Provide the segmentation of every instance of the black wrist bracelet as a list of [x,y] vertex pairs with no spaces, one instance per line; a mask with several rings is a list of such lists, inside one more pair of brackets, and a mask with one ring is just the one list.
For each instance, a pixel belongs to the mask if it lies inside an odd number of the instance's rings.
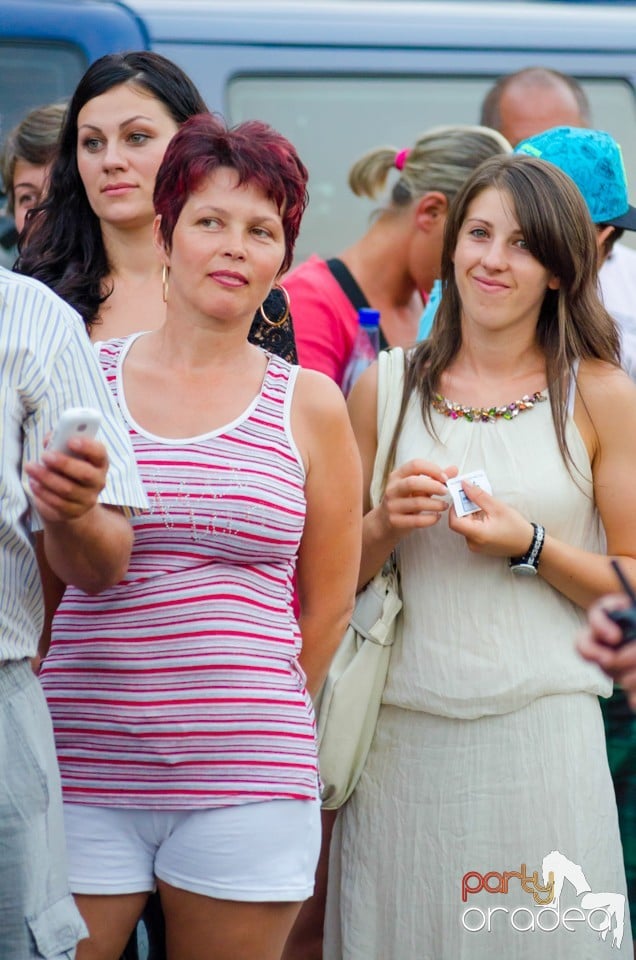
[[520,557],[514,557],[509,559],[509,567],[514,574],[537,576],[539,562],[545,538],[545,528],[540,524],[532,523],[534,534],[529,549],[525,555]]

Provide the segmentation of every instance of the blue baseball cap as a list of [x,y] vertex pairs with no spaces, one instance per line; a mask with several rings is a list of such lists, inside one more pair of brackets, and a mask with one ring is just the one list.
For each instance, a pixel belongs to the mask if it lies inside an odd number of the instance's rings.
[[610,134],[603,131],[562,126],[551,129],[527,139],[516,146],[514,153],[523,153],[551,162],[565,172],[577,185],[586,202],[593,222],[607,224],[636,232],[636,209],[629,204],[626,175],[620,146]]

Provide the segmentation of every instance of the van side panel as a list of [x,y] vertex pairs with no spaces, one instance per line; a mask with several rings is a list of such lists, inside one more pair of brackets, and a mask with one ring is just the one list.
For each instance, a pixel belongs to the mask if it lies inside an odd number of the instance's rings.
[[0,83],[0,139],[32,108],[68,97],[89,64],[102,55],[115,51],[148,48],[149,40],[148,33],[138,15],[122,5],[94,0],[52,0],[44,3],[37,0],[0,0],[0,61],[2,68]]
[[385,143],[399,149],[412,143],[420,132],[439,123],[477,123],[482,97],[496,77],[529,65],[546,65],[581,79],[592,101],[593,122],[613,134],[622,145],[629,179],[636,186],[636,7],[595,3],[573,6],[530,0],[470,2],[459,0],[170,0],[0,0],[0,58],[8,67],[0,84],[0,134],[30,107],[69,94],[88,63],[108,50],[152,48],[178,63],[195,81],[211,109],[223,112],[232,123],[258,116],[286,134],[297,146],[310,171],[310,204],[297,247],[297,260],[314,253],[331,254],[362,233],[376,204],[352,196],[345,181],[350,164],[369,148]]

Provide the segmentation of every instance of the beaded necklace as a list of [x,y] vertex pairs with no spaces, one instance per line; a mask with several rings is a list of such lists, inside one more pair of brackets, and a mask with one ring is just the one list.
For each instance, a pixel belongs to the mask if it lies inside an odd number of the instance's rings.
[[477,408],[451,402],[438,393],[431,404],[435,410],[443,415],[455,420],[464,419],[470,422],[494,422],[500,419],[510,420],[516,417],[521,412],[533,408],[535,404],[547,400],[546,392],[537,392],[531,395],[526,395],[519,400],[503,406],[498,406]]

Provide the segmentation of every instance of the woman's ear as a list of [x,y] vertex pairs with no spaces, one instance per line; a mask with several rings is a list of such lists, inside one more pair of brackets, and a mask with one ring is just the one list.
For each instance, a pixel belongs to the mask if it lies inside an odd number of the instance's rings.
[[161,215],[156,215],[156,216],[153,222],[153,240],[155,248],[159,254],[160,260],[165,266],[169,267],[170,263],[168,253],[163,235],[161,231]]
[[561,283],[560,278],[554,275],[552,275],[548,281],[547,285],[548,289],[555,290],[559,290]]
[[608,240],[615,231],[615,227],[612,225],[606,225],[602,227],[596,226],[598,257],[598,266],[600,268],[607,258],[611,250],[611,245],[608,245]]
[[438,228],[440,222],[444,222],[448,212],[448,199],[441,191],[432,191],[425,194],[416,201],[415,212],[415,223],[417,228],[425,232],[431,232],[432,229]]

